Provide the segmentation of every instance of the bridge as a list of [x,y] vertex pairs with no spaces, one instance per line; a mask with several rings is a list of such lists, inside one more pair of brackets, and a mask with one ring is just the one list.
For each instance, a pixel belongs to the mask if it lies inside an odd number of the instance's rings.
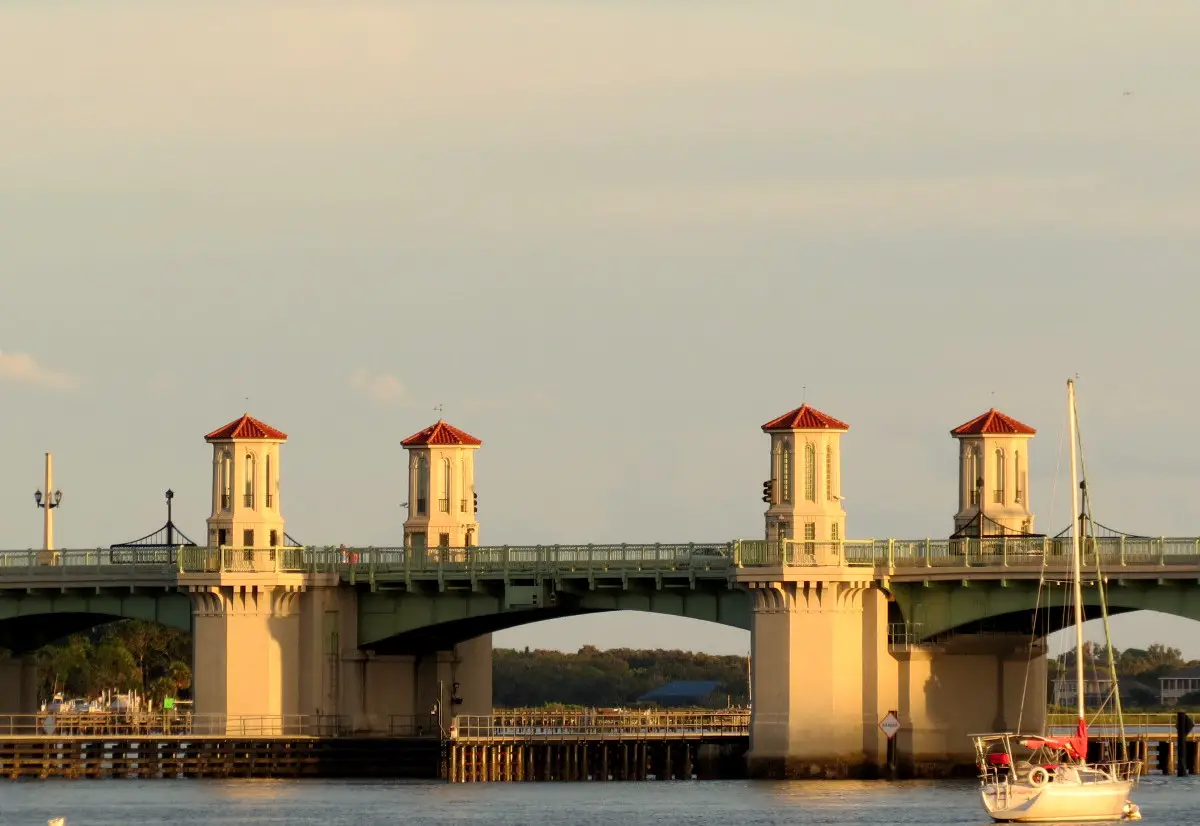
[[[891,710],[900,721],[895,750],[903,773],[936,774],[973,761],[967,732],[1044,725],[1046,658],[1041,637],[1060,627],[1072,546],[1069,536],[1034,534],[1026,470],[1033,429],[992,410],[951,432],[960,445],[958,507],[949,538],[846,540],[839,443],[849,426],[805,405],[762,426],[771,440],[764,537],[699,544],[480,545],[473,461],[481,441],[441,420],[401,442],[409,454],[409,512],[398,547],[304,546],[285,532],[278,481],[283,433],[246,415],[205,436],[212,448],[213,496],[205,543],[135,542],[94,549],[54,549],[48,537],[41,550],[0,551],[0,645],[15,654],[0,665],[0,713],[33,714],[39,701],[31,652],[60,636],[128,616],[190,630],[194,643],[193,693],[198,720],[336,720],[339,732],[384,735],[402,718],[448,732],[452,719],[479,720],[492,714],[491,632],[546,619],[620,609],[667,613],[752,630],[750,769],[755,776],[840,776],[876,774],[887,760],[888,743],[877,723]],[[1200,620],[1200,538],[1150,537],[1090,531],[1083,541],[1086,578],[1106,580],[1110,612],[1151,609]],[[1098,591],[1088,589],[1086,612],[1098,615]]]

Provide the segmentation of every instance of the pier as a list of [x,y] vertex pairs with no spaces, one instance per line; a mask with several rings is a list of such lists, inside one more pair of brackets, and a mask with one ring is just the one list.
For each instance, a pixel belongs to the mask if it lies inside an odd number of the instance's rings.
[[442,742],[437,732],[418,734],[419,729],[412,720],[394,720],[391,736],[355,736],[343,720],[330,716],[202,715],[140,714],[95,712],[60,716],[44,715],[0,715],[0,779],[90,778],[436,778]]
[[443,776],[452,782],[482,782],[680,780],[745,777],[751,714],[747,711],[701,712],[665,712],[585,711],[560,713],[516,712],[457,717],[449,733]]

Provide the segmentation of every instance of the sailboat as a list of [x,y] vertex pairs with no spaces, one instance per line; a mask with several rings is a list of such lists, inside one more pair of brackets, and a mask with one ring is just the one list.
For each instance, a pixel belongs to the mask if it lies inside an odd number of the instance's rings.
[[[1024,823],[1097,822],[1140,819],[1141,813],[1129,797],[1142,771],[1139,761],[1088,763],[1088,732],[1085,703],[1081,531],[1076,527],[1072,532],[1072,573],[1075,643],[1075,670],[1078,718],[1075,734],[1064,738],[1011,732],[972,735],[980,770],[981,798],[985,811],[994,821]],[[1074,382],[1067,380],[1071,472],[1072,512],[1081,514],[1077,417]]]

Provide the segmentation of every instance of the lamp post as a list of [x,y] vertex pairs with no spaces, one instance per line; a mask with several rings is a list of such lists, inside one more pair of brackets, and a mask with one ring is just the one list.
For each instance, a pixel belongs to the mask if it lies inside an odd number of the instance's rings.
[[167,546],[174,547],[173,535],[174,529],[172,518],[172,502],[174,495],[172,490],[168,489],[165,493],[167,508],[166,539]]
[[52,510],[60,506],[63,495],[60,489],[52,493],[52,454],[48,452],[45,455],[45,495],[40,489],[35,491],[34,497],[36,506],[44,510],[44,528],[43,549],[44,553],[38,560],[39,564],[54,564],[55,560],[53,536],[53,525]]

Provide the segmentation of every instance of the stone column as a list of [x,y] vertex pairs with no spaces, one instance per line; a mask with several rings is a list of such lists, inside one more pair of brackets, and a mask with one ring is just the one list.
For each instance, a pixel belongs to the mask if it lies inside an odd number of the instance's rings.
[[0,658],[0,714],[34,714],[39,710],[38,683],[38,672],[35,658],[31,656]]
[[192,586],[190,593],[193,603],[193,675],[195,710],[198,725],[213,727],[216,734],[262,734],[283,733],[285,724],[298,724],[300,675],[299,618],[295,610],[300,588],[287,585],[235,585]]
[[811,571],[809,579],[793,579],[791,570],[781,580],[748,582],[754,601],[752,632],[752,712],[749,766],[752,777],[839,777],[873,775],[879,770],[877,739],[871,729],[877,725],[877,704],[891,698],[879,688],[889,686],[886,639],[879,640],[876,606],[868,613],[872,628],[865,634],[868,616],[863,603],[875,599],[869,581],[859,581],[851,575],[823,579]]
[[1028,635],[1014,634],[960,635],[936,646],[918,646],[899,654],[899,708],[900,712],[899,755],[907,770],[925,776],[969,771],[976,759],[969,735],[1004,730],[1042,733],[1046,712],[1046,657],[1043,644],[1030,647]]

